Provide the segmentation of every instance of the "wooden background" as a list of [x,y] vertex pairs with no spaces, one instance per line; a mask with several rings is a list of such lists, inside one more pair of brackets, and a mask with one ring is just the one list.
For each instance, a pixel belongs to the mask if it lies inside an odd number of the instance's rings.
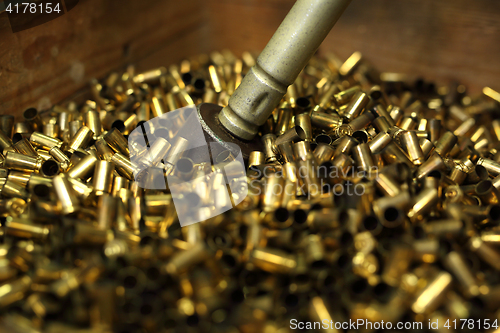
[[[117,0],[81,0],[76,7],[61,17],[39,26],[13,34],[6,13],[0,13],[0,114],[21,115],[23,110],[32,106],[44,109],[84,88],[89,79],[103,76],[110,71],[122,68],[129,63],[136,63],[139,69],[145,69],[178,61],[188,56],[225,48],[233,50],[237,55],[246,50],[258,51],[263,48],[295,1],[289,0],[149,0],[145,1]],[[357,49],[381,71],[403,72],[445,82],[456,78],[477,94],[484,85],[500,90],[500,0],[353,0],[350,6],[321,47],[319,51],[335,51],[343,60]]]

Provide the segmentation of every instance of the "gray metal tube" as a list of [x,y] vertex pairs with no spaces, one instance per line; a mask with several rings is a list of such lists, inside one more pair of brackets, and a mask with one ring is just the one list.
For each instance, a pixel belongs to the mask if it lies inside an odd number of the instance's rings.
[[256,61],[256,65],[251,68],[231,97],[227,106],[222,109],[218,116],[221,123],[229,132],[242,139],[251,140],[257,132],[259,126],[263,124],[280,101],[286,92],[288,86],[292,84],[352,0],[298,0],[287,15]]

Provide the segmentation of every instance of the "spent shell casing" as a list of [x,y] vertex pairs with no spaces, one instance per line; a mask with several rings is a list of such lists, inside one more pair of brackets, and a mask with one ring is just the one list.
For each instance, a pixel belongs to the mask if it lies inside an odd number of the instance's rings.
[[52,181],[53,183],[53,187],[59,200],[61,204],[61,210],[62,214],[67,215],[74,213],[80,208],[80,204],[72,185],[68,178],[65,174],[61,174],[54,177]]
[[94,173],[93,175],[92,182],[96,195],[101,195],[105,193],[110,193],[112,189],[113,179],[113,172],[115,168],[113,163],[106,161],[98,161],[95,165]]

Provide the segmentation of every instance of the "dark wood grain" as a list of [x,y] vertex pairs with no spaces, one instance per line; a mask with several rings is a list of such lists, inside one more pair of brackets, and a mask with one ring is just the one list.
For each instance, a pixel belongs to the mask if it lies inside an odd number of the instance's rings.
[[[202,1],[193,1],[185,2],[169,0],[127,1],[112,1],[82,0],[75,8],[63,16],[42,25],[21,32],[11,33],[6,13],[0,14],[0,113],[8,113],[18,116],[28,107],[34,106],[43,109],[67,97],[87,85],[92,77],[101,77],[110,71],[122,68],[129,63],[135,63],[163,49],[162,56],[163,63],[167,64],[181,59],[183,54],[165,48],[169,45],[188,49],[181,53],[186,54],[197,52],[196,46],[200,38],[193,32],[202,29],[204,12],[198,10]],[[184,37],[190,38],[190,42],[179,43]]]
[[[84,87],[92,77],[101,77],[130,63],[136,63],[139,69],[165,65],[195,54],[228,48],[239,54],[246,50],[258,51],[263,48],[293,4],[292,0],[192,0],[188,1],[158,0],[139,1],[81,0],[75,8],[61,17],[37,27],[16,33],[11,32],[6,13],[0,14],[0,114],[8,113],[18,115],[26,108],[32,106],[43,109],[66,98]],[[475,93],[486,85],[500,90],[500,0],[403,0],[353,0],[350,6],[321,47],[320,51],[335,51],[343,60],[356,50],[360,50],[367,59],[382,71],[402,72],[445,82],[454,78],[465,84]]]

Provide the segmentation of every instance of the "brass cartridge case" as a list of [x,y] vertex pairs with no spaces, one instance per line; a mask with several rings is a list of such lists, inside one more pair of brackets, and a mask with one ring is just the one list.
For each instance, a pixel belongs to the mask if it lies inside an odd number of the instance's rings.
[[297,174],[299,181],[299,183],[305,185],[301,189],[307,193],[310,197],[315,198],[321,195],[322,189],[320,186],[320,182],[318,172],[318,166],[313,155],[309,151],[303,159],[299,159],[298,163],[298,167]]
[[298,182],[297,173],[297,165],[292,161],[290,162],[285,162],[282,169],[283,175],[285,179],[281,204],[282,207],[288,207],[289,203],[293,201],[296,198]]
[[[165,165],[165,169],[166,175],[169,175],[172,171],[174,167],[177,162],[183,155],[189,147],[189,141],[184,138],[179,136],[176,141],[173,145],[168,151],[164,159],[163,160]],[[221,161],[216,161],[219,162]]]
[[265,158],[266,163],[272,163],[277,161],[277,157],[275,152],[274,150],[276,138],[277,137],[273,134],[267,134],[263,136],[262,135],[262,140],[264,148],[264,151],[266,159]]
[[321,210],[314,210],[310,212],[307,216],[307,220],[306,222],[309,227],[314,230],[324,230],[333,229],[339,227],[343,221],[346,217],[339,209],[331,208],[325,208]]
[[135,114],[130,114],[132,115],[125,114],[128,115],[123,121],[124,129],[123,134],[127,135],[129,134],[137,127],[138,123],[138,116]]
[[30,178],[30,175],[31,174],[18,171],[10,171],[7,177],[7,180],[14,182],[24,187],[26,187],[28,183]]
[[411,161],[412,161],[414,165],[421,165],[425,160],[424,155],[419,143],[416,133],[413,131],[405,131],[401,136],[401,143],[405,148]]
[[318,165],[324,164],[323,163],[331,160],[335,152],[335,149],[331,146],[327,144],[319,144],[316,148],[313,153],[316,158]]
[[[280,106],[278,110],[278,117],[275,128],[274,129],[274,133],[278,136],[279,136],[286,132],[290,127],[290,123],[293,115],[292,110],[287,107],[286,103],[285,101],[285,105]],[[310,130],[312,130],[311,127]],[[310,125],[310,120],[309,123]]]
[[36,148],[37,147],[42,148],[48,150],[56,146],[60,148],[61,148],[63,142],[58,139],[50,137],[38,132],[33,132],[30,137],[30,140]]
[[17,122],[14,126],[12,138],[15,142],[17,137],[17,139],[24,137],[29,137],[30,135],[30,131],[28,127],[27,123],[23,122]]
[[323,268],[325,265],[325,250],[322,241],[321,237],[318,235],[309,235],[303,240],[304,244],[305,252],[305,257],[307,264],[313,268]]
[[310,300],[309,307],[309,316],[316,322],[321,322],[325,320],[328,324],[328,328],[322,330],[330,333],[339,333],[340,331],[335,328],[335,321],[324,301],[322,297],[316,296]]
[[411,167],[414,167],[414,165],[410,160],[404,151],[397,145],[393,142],[390,142],[386,147],[380,154],[381,154],[384,161],[389,164],[398,163],[403,163]]
[[339,106],[342,105],[349,103],[353,98],[353,96],[360,92],[361,88],[360,86],[354,86],[350,88],[349,88],[338,93],[334,94],[334,98],[335,104]]
[[252,151],[249,156],[248,163],[248,168],[250,168],[253,166],[259,166],[265,163],[265,156],[263,152],[259,151]]
[[285,142],[276,147],[280,155],[280,162],[291,162],[295,160],[295,156],[294,158],[292,143],[290,142]]
[[3,134],[9,138],[13,138],[12,137],[14,130],[14,116],[10,115],[1,115],[0,118],[0,130]]
[[408,191],[401,191],[399,194],[393,197],[383,197],[372,202],[374,213],[378,216],[383,216],[388,208],[392,207],[397,208],[403,210],[407,210],[411,205],[411,197]]
[[474,190],[475,194],[479,197],[482,203],[493,204],[498,204],[500,195],[497,189],[493,186],[492,182],[488,180],[485,180],[478,183],[474,186]]
[[168,274],[177,275],[183,272],[192,266],[198,263],[203,261],[207,258],[209,254],[209,250],[203,242],[199,242],[201,243],[196,244],[190,248],[180,252],[178,252],[172,256],[165,266],[165,269]]
[[359,91],[353,97],[343,114],[343,118],[344,117],[350,120],[358,116],[361,112],[367,105],[370,100],[367,94],[363,92]]
[[428,239],[415,240],[412,245],[414,253],[414,258],[423,262],[428,263],[432,263],[436,261],[440,250],[440,244],[438,239],[434,239],[426,238]]
[[116,217],[117,209],[117,204],[118,198],[110,195],[111,194],[104,194],[99,197],[98,201],[97,212],[98,218],[97,222],[98,228],[106,230],[110,229],[115,221]]
[[69,124],[72,120],[73,122],[73,114],[67,111],[63,111],[58,114],[57,123],[59,126],[60,131],[63,132],[69,130]]
[[[186,180],[191,180],[195,172],[195,165],[193,161],[189,158],[185,157],[182,157],[176,162],[175,167],[175,173],[179,178],[188,181]],[[226,176],[228,176],[227,173]]]
[[340,154],[336,156],[335,156],[331,162],[332,166],[338,170],[336,171],[340,171],[340,176],[347,175],[348,175],[349,171],[353,165],[354,164],[354,160],[349,156],[345,154]]
[[488,172],[491,176],[496,176],[500,174],[500,163],[494,161],[486,158],[480,157],[477,162],[477,165],[483,166]]
[[165,215],[169,205],[172,203],[172,195],[168,194],[158,194],[154,195],[148,195],[144,196],[144,202],[147,215],[157,216],[161,216]]
[[323,93],[320,97],[319,104],[318,102],[319,107],[323,108],[324,109],[330,107],[332,103],[332,101],[334,94],[338,92],[338,88],[337,85],[331,85],[326,92]]
[[275,142],[275,146],[279,146],[283,143],[289,142],[293,142],[305,140],[306,137],[304,132],[301,127],[297,126],[294,126],[278,137],[276,138]]
[[338,145],[337,145],[334,153],[334,157],[335,157],[341,154],[350,154],[351,150],[358,144],[357,140],[350,136],[345,136],[338,140]]
[[50,177],[54,176],[60,173],[61,169],[61,167],[60,163],[59,163],[53,159],[48,159],[42,163],[42,165],[40,169],[41,173],[45,176]]
[[468,247],[479,256],[482,260],[488,264],[493,268],[498,271],[500,271],[500,253],[494,249],[489,245],[483,242],[480,237],[475,236],[470,239],[468,243]]
[[428,123],[428,127],[427,129],[429,133],[429,140],[434,144],[436,144],[440,137],[441,129],[441,121],[438,119],[429,119]]
[[133,82],[137,84],[142,83],[146,83],[150,84],[154,83],[158,83],[161,77],[166,75],[168,70],[164,67],[160,67],[148,71],[136,74],[133,78]]
[[392,140],[392,139],[391,135],[385,132],[379,132],[370,142],[369,140],[368,145],[372,154],[377,154],[381,152]]
[[11,216],[16,217],[23,213],[26,207],[26,203],[23,199],[17,198],[13,198],[9,199],[4,199],[0,200],[0,216],[4,217]]
[[380,116],[371,121],[373,126],[377,131],[379,133],[384,133],[388,132],[390,128],[394,127],[396,125],[391,125],[391,122],[384,116]]
[[13,143],[9,136],[8,138],[3,132],[0,131],[0,153],[5,153],[6,149],[12,147],[13,145]]
[[53,178],[53,187],[55,191],[61,205],[61,210],[62,214],[67,215],[75,213],[80,207],[79,201],[77,197],[72,184],[64,173]]
[[98,111],[90,110],[85,113],[84,118],[84,124],[92,131],[93,135],[93,139],[96,139],[101,135],[102,131],[102,126]]
[[294,256],[290,255],[283,251],[276,249],[264,248],[259,249],[254,249],[250,254],[249,261],[257,267],[267,272],[274,273],[286,273],[291,272],[295,268],[297,264],[296,260]]
[[26,190],[24,186],[12,181],[8,180],[3,184],[3,186],[0,191],[2,196],[2,197],[13,198],[20,198],[24,200],[26,200],[29,198],[29,194],[27,190]]
[[[117,172],[122,176],[128,179],[129,180],[134,180],[135,173],[137,172],[137,166],[124,156],[124,155],[120,153],[116,153],[111,157],[111,161],[114,165]],[[76,178],[78,177],[73,177]]]
[[5,229],[6,235],[10,235],[16,237],[30,239],[39,239],[41,240],[47,238],[50,232],[50,228],[40,225],[36,225],[32,224],[25,220],[18,218],[8,218],[5,224]]
[[375,169],[376,167],[375,162],[374,164],[373,156],[367,143],[363,143],[363,144],[358,145],[353,148],[353,153],[354,162],[355,160],[357,166],[361,171],[365,171],[369,172]]
[[443,170],[445,167],[444,161],[440,155],[436,153],[431,156],[428,160],[418,167],[416,174],[417,179],[421,179],[426,176],[430,173],[435,170]]
[[37,152],[31,144],[28,139],[24,138],[23,139],[15,143],[13,146],[16,151],[17,152],[21,154],[33,157],[38,157],[38,153]]
[[475,126],[476,122],[476,120],[472,118],[470,118],[461,123],[453,132],[453,134],[458,137],[463,136],[464,136]]
[[322,134],[317,135],[314,139],[314,143],[319,144],[325,144],[330,145],[332,142],[333,141],[330,135],[322,133]]
[[154,96],[152,98],[150,106],[151,111],[154,117],[158,117],[166,113],[167,111],[164,95],[160,91],[156,91]]
[[415,197],[413,207],[409,210],[408,214],[407,214],[411,221],[415,222],[423,219],[425,214],[429,212],[437,203],[439,198],[438,195],[438,191],[434,188],[428,188],[423,190]]
[[[359,130],[363,129],[371,123],[375,117],[372,112],[366,112],[353,119],[347,124],[345,124],[349,126],[350,131],[355,132]],[[353,134],[348,134],[351,135]]]
[[435,143],[435,147],[434,151],[440,155],[442,156],[446,156],[457,142],[457,138],[452,132],[448,131],[442,135],[442,137]]
[[98,138],[95,142],[94,146],[95,145],[97,152],[98,155],[101,160],[109,161],[111,160],[113,155],[114,155],[114,151],[110,148],[107,142],[102,138]]
[[307,141],[311,141],[312,139],[312,124],[311,117],[310,115],[306,113],[301,113],[303,114],[296,115],[294,121],[296,126],[298,126],[303,130],[305,138],[304,140]]
[[97,228],[91,224],[88,224],[83,221],[77,221],[74,225],[74,230],[73,241],[75,244],[90,245],[103,245],[110,241],[114,239],[113,232],[112,230],[106,229]]
[[378,173],[377,177],[375,179],[375,183],[378,189],[385,195],[393,197],[399,194],[400,192],[400,187],[398,183],[389,175],[385,173]]
[[483,232],[480,237],[482,242],[488,245],[494,246],[498,246],[500,243],[500,232],[498,231],[491,231],[487,232]]
[[491,180],[492,183],[495,188],[498,189],[500,188],[500,175],[498,176],[497,176]]
[[10,169],[27,172],[37,172],[41,169],[42,165],[42,161],[35,157],[29,156],[14,152],[8,152],[5,157],[4,163],[4,167]]
[[432,151],[433,151],[434,147],[433,143],[430,140],[423,138],[419,140],[419,144],[421,148],[424,158],[428,158]]
[[87,147],[90,142],[93,138],[94,134],[90,128],[86,126],[82,126],[72,138],[68,146],[68,150],[73,151],[78,149]]
[[429,281],[426,287],[421,290],[418,295],[411,308],[415,313],[420,314],[425,313],[429,313],[436,309],[440,304],[443,300],[443,297],[446,291],[452,283],[452,276],[448,273],[443,271],[438,273],[436,277]]
[[378,216],[379,221],[382,225],[383,226],[387,228],[394,228],[399,226],[404,223],[404,213],[400,208],[391,206],[389,206],[384,209],[383,214]]
[[322,112],[317,111],[313,111],[310,115],[311,123],[313,125],[320,128],[333,131],[334,130],[342,125],[342,120],[338,115],[334,114],[330,114]]
[[383,120],[381,121],[388,123],[388,128],[389,128],[396,125],[394,121],[391,117],[390,114],[385,107],[381,104],[377,104],[372,110],[379,116],[376,118],[382,117]]
[[36,108],[28,108],[23,112],[23,116],[30,129],[33,131],[37,131],[42,130],[43,126],[40,116]]
[[146,150],[140,161],[141,165],[145,167],[149,167],[156,166],[164,159],[167,153],[171,149],[171,144],[166,140],[162,138],[157,138],[150,148]]
[[426,224],[424,228],[427,234],[438,236],[455,235],[462,233],[464,225],[463,221],[452,219],[446,219],[444,220],[436,220]]
[[265,212],[271,212],[279,208],[281,203],[283,192],[283,187],[285,179],[281,173],[275,173],[269,172],[265,176],[264,189],[262,200],[263,210]]
[[58,162],[63,170],[67,170],[70,165],[70,160],[66,154],[57,147],[54,147],[49,150],[49,154],[54,158],[54,160]]
[[455,251],[450,251],[445,257],[443,261],[446,268],[453,273],[453,274],[457,279],[464,290],[466,295],[471,296],[477,296],[479,293],[479,286],[477,281],[467,263],[465,259],[460,253]]
[[32,278],[27,275],[25,275],[11,282],[4,285],[0,290],[0,307],[4,308],[15,302],[23,299],[26,292],[28,292],[32,283]]
[[106,161],[98,161],[95,165],[94,173],[93,178],[93,185],[96,195],[101,195],[105,193],[110,193],[112,189],[113,179],[113,172],[115,168],[113,163]]
[[500,120],[496,119],[494,120],[493,120],[491,124],[492,124],[492,128],[494,136],[497,141],[500,141]]
[[73,138],[83,124],[83,121],[81,120],[74,120],[69,123],[69,137],[70,139]]
[[407,272],[413,255],[413,252],[411,247],[405,244],[396,244],[393,248],[393,250],[390,255],[386,257],[386,261],[381,276],[382,280],[386,283],[392,286],[398,286],[402,275]]
[[140,125],[145,122],[149,120],[150,120],[150,107],[148,102],[144,101],[142,101],[136,113],[138,125]]
[[98,160],[95,156],[91,155],[86,155],[68,170],[67,173],[68,177],[73,178],[78,178],[83,180],[87,180],[93,175],[95,166]]
[[116,152],[122,153],[124,155],[129,157],[130,153],[127,140],[125,138],[121,132],[115,128],[113,128],[104,135],[104,139],[112,149]]
[[403,117],[399,126],[402,130],[407,131],[413,130],[415,129],[417,124],[414,118],[407,116],[405,117]]

